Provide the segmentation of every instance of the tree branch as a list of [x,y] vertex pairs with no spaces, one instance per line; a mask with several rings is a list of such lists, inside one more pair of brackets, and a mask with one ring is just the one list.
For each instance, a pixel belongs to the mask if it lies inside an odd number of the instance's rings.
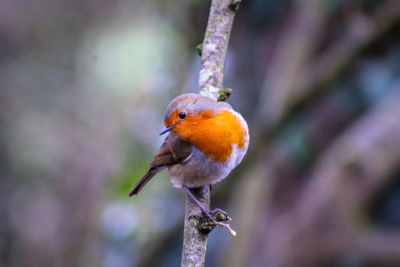
[[[199,48],[202,56],[199,79],[199,94],[207,96],[215,100],[225,100],[230,95],[230,89],[223,89],[223,72],[225,59],[231,30],[235,13],[240,2],[239,0],[212,0],[208,22],[204,40],[202,46]],[[198,216],[201,212],[200,208],[187,196],[186,197],[184,233],[182,260],[181,267],[192,266],[204,266],[208,233],[198,230],[201,222]],[[196,189],[191,189],[192,192],[206,209],[209,209],[210,190],[208,186]]]
[[237,8],[240,1],[226,0],[213,0],[211,5],[210,14],[204,40],[201,49],[202,58],[201,62],[199,80],[199,93],[216,100],[220,100],[222,95],[226,90],[223,89],[223,76],[224,64],[231,30],[235,13],[232,6],[233,4]]
[[[181,266],[204,266],[208,233],[201,233],[198,228],[198,223],[200,222],[196,218],[201,212],[200,208],[196,205],[188,195],[186,195],[185,210],[184,233],[183,247],[182,258],[182,262]],[[204,186],[195,190],[191,189],[192,192],[203,205],[204,207],[209,208],[210,192],[208,186]]]

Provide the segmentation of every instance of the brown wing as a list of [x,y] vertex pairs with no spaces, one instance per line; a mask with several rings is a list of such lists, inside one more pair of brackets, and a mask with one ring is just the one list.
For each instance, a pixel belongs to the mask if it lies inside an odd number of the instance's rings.
[[151,162],[148,170],[144,176],[140,180],[131,191],[128,196],[137,195],[140,191],[151,179],[155,175],[159,172],[167,167],[180,163],[186,159],[190,154],[192,150],[192,145],[179,139],[175,134],[171,132],[165,139],[159,150]]

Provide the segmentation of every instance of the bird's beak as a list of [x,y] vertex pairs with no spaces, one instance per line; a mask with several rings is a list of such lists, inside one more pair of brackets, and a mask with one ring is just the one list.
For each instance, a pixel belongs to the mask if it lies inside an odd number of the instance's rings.
[[175,125],[170,126],[166,127],[160,132],[159,136],[160,135],[162,135],[170,131],[174,128]]

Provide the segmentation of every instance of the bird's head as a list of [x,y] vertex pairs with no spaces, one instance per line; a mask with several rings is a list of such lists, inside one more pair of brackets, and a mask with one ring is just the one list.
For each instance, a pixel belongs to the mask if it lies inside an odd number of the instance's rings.
[[222,110],[231,108],[229,104],[215,101],[213,99],[197,94],[183,94],[171,101],[166,110],[164,118],[164,122],[165,128],[161,131],[160,135],[171,131],[178,135],[182,140],[189,141],[193,131],[198,130],[198,126],[206,120],[212,118]]

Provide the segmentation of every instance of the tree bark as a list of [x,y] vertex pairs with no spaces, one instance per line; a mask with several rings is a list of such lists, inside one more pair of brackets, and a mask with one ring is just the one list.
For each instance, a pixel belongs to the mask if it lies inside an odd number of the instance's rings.
[[[207,96],[215,100],[224,100],[228,97],[230,92],[223,88],[223,72],[225,59],[231,30],[235,13],[238,8],[240,1],[236,0],[212,0],[208,22],[204,40],[200,48],[200,53],[202,57],[199,78],[199,94]],[[201,212],[200,208],[186,195],[184,235],[181,267],[196,266],[204,266],[208,233],[203,233],[199,231],[199,221],[198,216]],[[209,185],[201,188],[191,189],[192,192],[206,209],[209,209],[210,193]]]
[[[198,220],[192,217],[202,213],[200,209],[192,200],[188,195],[186,195],[185,210],[184,233],[183,247],[182,260],[182,266],[204,266],[205,261],[206,249],[208,233],[201,233],[198,228]],[[203,205],[204,207],[209,208],[210,192],[208,185],[203,187],[194,189],[191,189],[192,192]]]

